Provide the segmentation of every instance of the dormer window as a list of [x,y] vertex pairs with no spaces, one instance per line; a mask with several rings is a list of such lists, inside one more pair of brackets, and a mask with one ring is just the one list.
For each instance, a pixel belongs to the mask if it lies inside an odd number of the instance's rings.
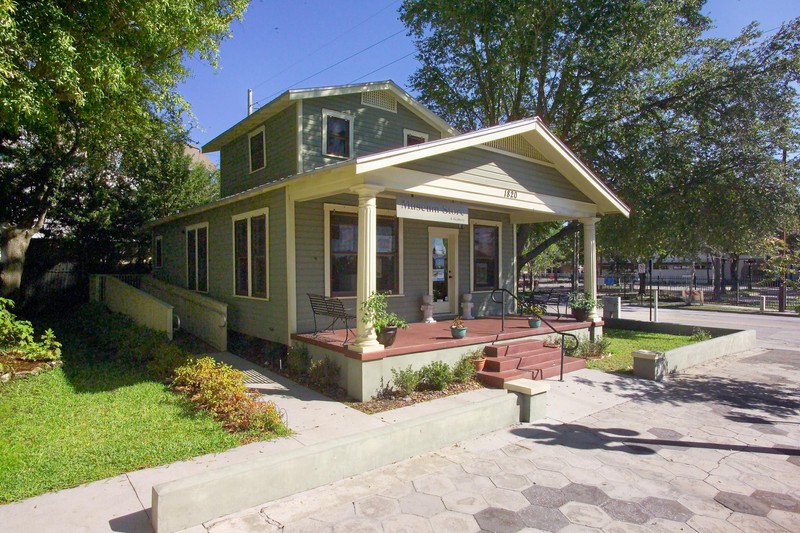
[[324,155],[347,159],[352,157],[353,131],[353,126],[354,116],[329,110],[323,110],[322,150]]
[[262,127],[254,131],[249,134],[249,149],[250,171],[251,173],[259,170],[265,168],[265,131],[263,125]]
[[428,134],[408,129],[403,129],[404,139],[404,146],[410,146],[427,142],[429,138]]

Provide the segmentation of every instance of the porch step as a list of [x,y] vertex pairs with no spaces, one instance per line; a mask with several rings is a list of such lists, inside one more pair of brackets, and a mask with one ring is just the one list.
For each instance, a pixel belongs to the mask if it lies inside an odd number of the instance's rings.
[[[535,376],[531,379],[545,379],[560,375],[560,357],[559,359],[547,361],[533,365],[519,368],[522,370],[529,371]],[[564,363],[564,373],[575,371],[586,368],[586,363],[584,359],[565,356]]]
[[484,347],[484,355],[490,358],[506,356],[510,356],[527,353],[527,352],[544,347],[544,340],[530,340],[528,341],[516,342],[505,344],[497,344]]
[[493,372],[484,370],[477,372],[477,377],[485,386],[492,388],[503,388],[504,382],[512,380],[522,378],[532,379],[532,373],[528,371],[514,369],[497,372]]
[[[542,347],[523,354],[519,354],[511,356],[490,357],[486,359],[485,368],[491,371],[500,371],[529,366],[548,361],[553,359],[554,355],[553,348]],[[560,350],[557,350],[557,356],[560,357]]]

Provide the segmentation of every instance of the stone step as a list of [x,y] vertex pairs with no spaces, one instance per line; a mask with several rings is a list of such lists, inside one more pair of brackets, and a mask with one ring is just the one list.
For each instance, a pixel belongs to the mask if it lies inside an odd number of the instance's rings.
[[560,348],[555,348],[543,347],[528,353],[511,356],[504,356],[487,358],[485,365],[486,370],[493,371],[502,371],[545,362],[549,360],[560,358]]
[[477,372],[477,377],[485,386],[492,388],[503,388],[504,383],[507,381],[520,378],[531,378],[533,374],[529,371],[513,369],[497,372],[493,372],[484,370]]
[[543,340],[530,340],[528,341],[524,341],[505,344],[497,344],[484,347],[484,355],[490,358],[506,356],[512,356],[518,354],[523,354],[527,352],[541,348],[545,345]]

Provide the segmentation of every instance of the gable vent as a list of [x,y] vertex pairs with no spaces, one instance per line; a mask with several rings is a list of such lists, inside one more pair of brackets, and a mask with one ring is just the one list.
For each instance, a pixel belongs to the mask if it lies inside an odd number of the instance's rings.
[[513,153],[524,157],[549,163],[549,161],[537,150],[529,143],[520,136],[516,135],[511,137],[490,142],[484,144],[485,146]]
[[361,104],[381,109],[395,113],[397,112],[397,99],[388,91],[382,90],[380,91],[371,91],[362,93],[362,97]]

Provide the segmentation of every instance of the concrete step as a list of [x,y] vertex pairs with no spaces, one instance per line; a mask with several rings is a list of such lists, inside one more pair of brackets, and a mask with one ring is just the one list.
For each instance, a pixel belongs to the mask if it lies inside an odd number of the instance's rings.
[[560,349],[546,348],[540,348],[527,353],[510,356],[491,357],[486,359],[485,369],[489,371],[502,371],[544,362],[556,358],[560,358]]
[[492,388],[503,388],[504,383],[507,381],[520,378],[526,378],[530,379],[532,376],[532,372],[514,369],[513,369],[497,372],[493,372],[484,370],[477,373],[477,377],[485,386]]
[[505,356],[512,356],[518,354],[523,354],[527,352],[541,348],[545,345],[543,340],[529,340],[505,344],[497,344],[484,347],[484,355],[491,358]]
[[[550,361],[518,368],[518,370],[530,371],[533,375],[533,379],[545,379],[560,375],[560,359]],[[586,368],[586,363],[585,359],[566,356],[564,362],[564,373],[566,373]]]

